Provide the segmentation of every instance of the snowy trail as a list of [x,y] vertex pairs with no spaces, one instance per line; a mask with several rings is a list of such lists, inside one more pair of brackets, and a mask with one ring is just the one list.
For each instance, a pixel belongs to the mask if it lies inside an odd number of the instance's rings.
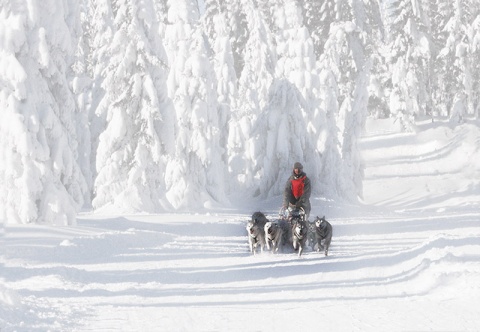
[[[207,215],[170,214],[160,215],[107,216],[79,215],[77,227],[52,227],[36,225],[9,225],[5,238],[6,255],[3,269],[2,302],[10,305],[0,307],[0,331],[278,331],[319,328],[336,331],[477,330],[480,325],[477,306],[480,295],[480,218],[478,177],[473,177],[467,186],[467,174],[478,175],[478,163],[460,168],[475,159],[458,160],[458,153],[478,155],[477,137],[473,135],[459,144],[455,135],[444,136],[443,127],[432,129],[437,138],[433,151],[454,140],[457,147],[427,161],[428,149],[419,154],[426,135],[395,134],[396,149],[392,148],[391,133],[369,136],[364,141],[367,163],[364,205],[331,207],[318,203],[312,211],[325,213],[334,227],[334,235],[329,257],[310,251],[300,258],[294,253],[249,255],[245,225],[250,214],[218,213]],[[437,176],[436,191],[429,194],[423,190],[437,170],[432,164],[463,170],[456,173],[454,182],[447,173]],[[395,155],[401,163],[390,162]]]
[[[274,321],[263,317],[264,310],[274,312],[281,309],[305,312],[320,310],[319,315],[330,314],[342,317],[354,307],[357,312],[341,327],[359,329],[378,326],[378,320],[385,312],[369,313],[370,318],[355,322],[362,303],[368,303],[377,309],[381,308],[409,314],[399,303],[416,298],[421,303],[436,304],[436,295],[443,299],[453,297],[447,286],[451,283],[465,283],[470,289],[466,296],[480,295],[479,286],[469,282],[471,277],[478,281],[480,269],[480,230],[476,223],[479,215],[471,214],[458,221],[454,218],[432,220],[442,225],[434,233],[430,229],[431,220],[427,219],[406,223],[404,219],[390,220],[384,223],[376,218],[331,221],[336,225],[337,235],[331,249],[332,256],[326,257],[310,251],[301,259],[290,253],[275,255],[268,253],[252,256],[248,253],[242,220],[191,224],[178,217],[178,225],[157,223],[154,217],[135,217],[146,222],[119,220],[80,220],[76,235],[67,230],[59,231],[48,239],[33,235],[44,231],[43,227],[15,227],[16,239],[7,239],[9,248],[17,247],[6,267],[8,285],[24,298],[27,322],[30,314],[36,315],[35,324],[27,329],[40,331],[50,327],[56,330],[146,330],[165,326],[170,330],[223,330],[238,320],[242,321],[235,330],[264,330]],[[202,316],[215,312],[216,322],[209,325]],[[312,329],[318,322],[313,315],[303,322]],[[171,315],[177,311],[185,312],[189,318]],[[28,248],[43,247],[41,255],[37,250],[24,250]],[[467,308],[466,314],[474,315],[475,308]],[[142,322],[142,328],[128,324]],[[91,224],[103,225],[103,229],[98,229]],[[332,321],[331,329],[340,323]],[[441,309],[434,321],[441,318]]]
[[368,205],[385,206],[404,209],[446,208],[451,205],[456,208],[464,206],[477,206],[480,186],[479,174],[480,170],[480,132],[477,123],[469,123],[452,130],[448,125],[438,122],[433,124],[429,123],[419,125],[419,133],[402,133],[386,130],[379,136],[374,134],[366,137],[362,143],[363,156],[368,162],[368,166],[365,171],[365,185],[364,198]]

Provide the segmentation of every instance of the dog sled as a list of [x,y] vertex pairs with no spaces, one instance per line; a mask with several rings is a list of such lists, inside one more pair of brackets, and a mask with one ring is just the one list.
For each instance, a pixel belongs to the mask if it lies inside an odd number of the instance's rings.
[[298,208],[294,207],[296,206],[289,206],[287,207],[282,207],[279,212],[279,216],[280,218],[289,222],[292,227],[295,222],[300,221],[307,222],[306,217],[306,213],[305,211],[302,207]]

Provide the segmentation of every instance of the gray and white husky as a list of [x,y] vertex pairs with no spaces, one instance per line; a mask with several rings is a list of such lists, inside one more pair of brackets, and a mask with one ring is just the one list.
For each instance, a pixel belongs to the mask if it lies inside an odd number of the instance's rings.
[[278,253],[276,252],[282,251],[284,245],[288,242],[291,237],[289,234],[290,229],[287,221],[279,219],[281,220],[269,221],[265,224],[264,230],[265,232],[266,243],[267,249],[271,249],[273,253]]
[[314,221],[315,225],[315,236],[317,244],[317,251],[319,252],[324,251],[325,256],[329,255],[328,254],[329,247],[331,243],[333,232],[333,228],[331,224],[326,220],[324,215],[322,218],[317,216]]
[[306,221],[302,218],[297,218],[292,220],[292,241],[293,247],[296,251],[298,248],[298,254],[299,258],[301,256],[306,245],[308,234],[308,227]]
[[265,238],[265,231],[264,229],[265,225],[268,221],[264,214],[261,212],[255,212],[252,216],[251,220],[248,221],[246,228],[248,234],[248,238],[249,248],[251,253],[256,254],[257,247],[260,247],[260,251],[263,252],[266,243]]

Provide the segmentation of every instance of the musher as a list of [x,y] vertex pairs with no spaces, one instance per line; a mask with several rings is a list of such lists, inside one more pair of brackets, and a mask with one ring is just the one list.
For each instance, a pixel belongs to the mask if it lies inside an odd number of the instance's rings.
[[284,192],[283,209],[292,208],[302,208],[305,210],[306,220],[308,221],[309,216],[311,209],[310,199],[311,191],[311,187],[310,180],[307,176],[305,172],[303,172],[303,165],[299,162],[295,162],[293,168],[293,172],[287,181]]

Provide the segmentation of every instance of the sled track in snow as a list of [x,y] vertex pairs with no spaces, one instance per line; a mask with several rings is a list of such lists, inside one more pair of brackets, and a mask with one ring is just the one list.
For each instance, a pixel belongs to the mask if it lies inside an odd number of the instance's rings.
[[7,261],[5,265],[6,285],[23,298],[23,319],[28,321],[33,311],[43,317],[37,328],[90,325],[75,317],[90,317],[94,320],[99,310],[115,317],[129,314],[128,307],[176,309],[185,308],[245,308],[271,304],[291,306],[299,302],[320,305],[339,301],[360,301],[368,299],[388,299],[427,295],[458,277],[480,274],[480,229],[476,224],[478,215],[434,219],[428,218],[375,218],[330,220],[335,229],[329,257],[309,249],[299,258],[295,252],[275,254],[269,252],[253,255],[249,253],[244,220],[236,219],[198,223],[179,220],[166,223],[123,220],[118,223],[107,220],[81,220],[77,229],[50,229],[50,237],[35,238],[35,232],[46,232],[46,227],[12,227],[6,237]]

